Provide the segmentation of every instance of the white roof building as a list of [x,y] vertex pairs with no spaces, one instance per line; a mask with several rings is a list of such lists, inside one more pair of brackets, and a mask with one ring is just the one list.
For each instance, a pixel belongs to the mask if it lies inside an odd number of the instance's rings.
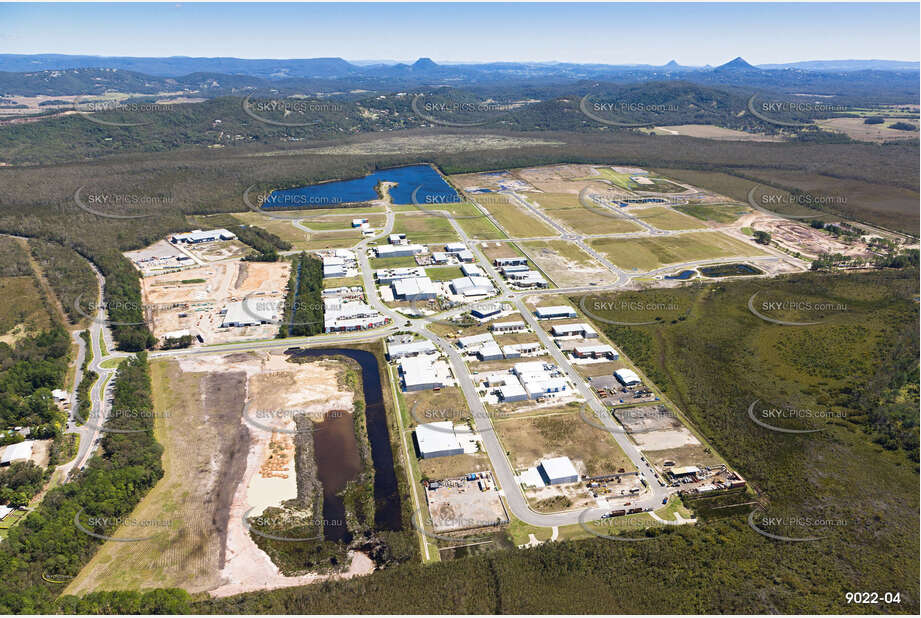
[[418,267],[399,267],[395,268],[377,269],[374,274],[378,281],[383,284],[387,284],[400,279],[419,277],[425,277],[426,275],[424,268]]
[[517,265],[527,265],[527,258],[523,257],[512,257],[510,258],[496,258],[494,261],[494,266],[499,267]]
[[60,389],[52,389],[52,397],[57,401],[65,401],[68,399],[69,395],[66,390]]
[[459,260],[463,262],[473,262],[474,258],[473,252],[467,249],[462,250],[456,253]]
[[332,332],[360,330],[378,327],[386,324],[387,318],[362,301],[337,298],[326,298],[324,302],[324,331],[328,333]]
[[402,233],[391,233],[388,238],[390,244],[404,244],[406,241],[406,234]]
[[589,325],[585,323],[576,323],[574,324],[554,325],[551,330],[553,335],[557,337],[561,337],[579,335],[585,338],[594,338],[598,336],[597,332]]
[[640,384],[641,382],[639,377],[633,370],[624,368],[625,369],[619,369],[614,372],[614,375],[618,381],[625,386]]
[[511,402],[522,401],[528,399],[528,394],[522,386],[517,380],[509,380],[498,389],[502,401]]
[[444,252],[432,252],[432,259],[433,263],[438,264],[446,264],[449,260],[448,254]]
[[472,276],[453,279],[450,284],[455,294],[466,296],[472,296],[491,295],[496,292],[494,287],[488,278],[479,276]]
[[171,237],[173,244],[178,242],[192,244],[203,242],[208,242],[220,240],[232,240],[236,238],[236,234],[222,228],[207,231],[199,230],[195,230],[191,232],[176,234]]
[[425,253],[426,249],[424,246],[416,244],[401,244],[399,245],[379,245],[374,247],[375,252],[377,257],[402,257],[415,255]]
[[479,277],[483,277],[486,275],[479,266],[474,264],[465,264],[460,267],[463,274],[468,277],[478,276]]
[[513,332],[526,329],[526,324],[522,321],[509,321],[507,322],[496,322],[491,325],[490,329],[495,332]]
[[568,457],[557,457],[540,461],[540,467],[550,484],[558,484],[579,482],[579,473]]
[[509,273],[522,272],[530,271],[531,269],[525,264],[517,264],[513,265],[501,266],[500,270],[503,274],[508,275]]
[[31,459],[33,452],[33,446],[34,442],[29,440],[14,444],[8,445],[0,458],[0,465],[8,465],[15,462],[24,461]]
[[487,342],[478,349],[477,356],[479,360],[483,361],[496,360],[504,358],[502,351],[496,342],[492,341],[493,342]]
[[454,430],[453,421],[443,421],[418,425],[415,429],[415,433],[421,456],[426,459],[437,457],[463,454],[464,450]]
[[351,221],[352,227],[359,227],[363,224],[365,224],[369,221],[365,218],[356,218]]
[[421,354],[433,354],[437,352],[437,349],[433,342],[427,339],[407,343],[393,344],[388,344],[388,357],[393,360],[408,356],[413,356]]
[[281,308],[281,301],[265,299],[249,299],[231,303],[227,306],[221,327],[243,327],[278,322]]
[[400,373],[403,377],[404,387],[406,391],[411,391],[430,390],[444,386],[443,381],[438,375],[434,365],[436,357],[430,355],[420,356],[404,357],[399,362]]
[[460,348],[474,348],[490,342],[495,343],[493,336],[489,333],[484,333],[482,334],[474,335],[458,338],[457,343]]
[[412,277],[396,280],[391,283],[391,287],[393,291],[394,297],[407,300],[422,300],[436,298],[436,291],[434,285],[429,277]]
[[457,253],[466,249],[466,244],[459,242],[451,243],[445,245],[445,251],[452,253]]
[[576,317],[576,312],[571,306],[554,306],[550,307],[540,307],[535,310],[535,315],[540,319],[550,319],[572,317]]
[[602,344],[598,344],[596,345],[580,345],[575,347],[573,351],[574,355],[578,357],[591,357],[596,358],[602,356],[608,357],[616,360],[619,356],[618,352],[610,345]]

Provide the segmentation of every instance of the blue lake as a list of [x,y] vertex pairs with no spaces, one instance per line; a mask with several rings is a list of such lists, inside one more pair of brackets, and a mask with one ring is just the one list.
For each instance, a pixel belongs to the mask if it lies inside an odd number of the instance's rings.
[[264,208],[317,208],[333,206],[340,204],[369,201],[379,198],[374,187],[381,182],[396,182],[396,186],[389,189],[393,204],[412,204],[414,191],[419,204],[447,203],[460,201],[459,195],[442,177],[435,169],[428,165],[413,165],[377,171],[362,178],[328,182],[292,189],[273,191],[264,202]]

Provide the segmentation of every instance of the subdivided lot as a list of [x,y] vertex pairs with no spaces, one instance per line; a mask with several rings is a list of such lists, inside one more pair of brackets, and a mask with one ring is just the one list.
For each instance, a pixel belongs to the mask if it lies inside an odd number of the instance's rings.
[[[439,218],[447,222],[449,220],[445,213],[450,213],[459,227],[472,239],[498,239],[503,238],[507,236],[493,224],[482,210],[467,201],[462,203],[435,204],[419,206],[411,205],[407,207],[392,206],[392,209],[396,212],[411,214],[427,215],[433,218]],[[432,214],[426,211],[445,211],[438,214]],[[449,225],[451,231],[454,228]]]
[[493,487],[486,491],[481,491],[476,481],[459,480],[450,482],[435,489],[427,489],[425,493],[433,527],[436,532],[444,532],[478,528],[509,523],[499,492]]
[[[246,375],[241,371],[218,373],[184,373],[175,362],[159,361],[151,364],[157,441],[164,446],[163,460],[164,476],[129,516],[139,522],[170,522],[169,526],[155,529],[155,538],[137,542],[106,542],[66,589],[66,594],[83,594],[98,590],[122,590],[148,588],[180,587],[192,592],[205,591],[220,584],[220,570],[224,565],[228,515],[235,488],[242,478],[248,447],[247,433],[241,424]],[[123,526],[114,537],[132,538],[148,536],[151,532]]]
[[536,265],[559,287],[589,285],[593,283],[611,283],[617,280],[617,276],[574,243],[567,241],[541,241],[532,243],[522,243],[521,247]]
[[515,470],[521,470],[537,465],[540,460],[560,456],[569,457],[581,474],[591,476],[616,473],[620,470],[634,471],[633,465],[608,432],[585,422],[577,411],[557,414],[494,421],[494,426]]
[[475,472],[485,472],[490,470],[490,464],[488,456],[482,452],[472,454],[464,454],[424,459],[419,459],[419,468],[423,479],[438,480],[458,477]]
[[513,237],[520,237],[525,238],[530,237],[553,236],[557,235],[557,231],[530,211],[510,201],[507,196],[496,194],[490,194],[488,200],[484,197],[478,200],[482,206],[486,208],[507,234]]
[[672,236],[617,239],[592,239],[588,242],[595,249],[601,252],[613,263],[621,268],[647,271],[669,264],[740,256],[745,257],[765,255],[765,252],[752,245],[717,232],[700,232]]
[[315,250],[333,248],[350,248],[359,242],[363,236],[357,228],[355,229],[345,230],[333,232],[319,232],[310,234],[308,241],[304,244],[303,248],[307,250]]
[[418,265],[414,256],[400,256],[398,257],[376,258],[370,258],[369,262],[372,269],[394,268],[405,267],[413,267]]
[[582,206],[577,195],[569,194],[557,194],[533,193],[528,194],[528,198],[539,205],[554,220],[578,233],[587,234],[614,234],[634,232],[642,229],[640,225],[614,214],[607,216],[586,208]]
[[339,215],[312,216],[309,218],[302,219],[298,222],[303,226],[313,230],[321,231],[332,230],[357,229],[352,224],[352,219],[358,218],[365,219],[371,228],[382,228],[385,224],[387,216],[380,214],[350,215]]
[[[709,466],[718,466],[724,462],[708,447],[698,442],[670,448],[655,450],[655,445],[640,446],[649,462],[659,470],[667,470],[671,467],[696,466],[702,468]],[[672,462],[669,466],[665,466],[665,462]],[[652,436],[660,432],[653,432]]]
[[392,233],[401,233],[406,234],[408,241],[423,244],[430,244],[454,242],[458,240],[458,236],[451,224],[451,221],[447,218],[429,214],[416,212],[395,215],[395,220]]
[[[442,387],[439,391],[429,390],[410,392],[398,391],[398,396],[402,401],[402,407],[405,413],[404,420],[407,427],[411,428],[419,424],[444,421],[462,422],[469,414],[466,400],[461,390],[457,387]],[[398,372],[394,370],[395,377]]]
[[696,219],[666,207],[658,206],[654,207],[631,210],[630,214],[655,227],[662,230],[683,230],[704,228],[706,226]]
[[526,257],[524,253],[512,242],[495,242],[493,243],[485,242],[480,244],[480,248],[484,255],[491,263],[495,260],[499,258],[522,257]]
[[724,224],[733,223],[743,215],[749,213],[750,209],[744,206],[736,204],[691,204],[675,206],[674,210],[681,212],[687,215],[692,216],[704,221]]
[[459,266],[444,266],[442,267],[431,267],[424,269],[427,276],[434,281],[447,281],[464,276]]

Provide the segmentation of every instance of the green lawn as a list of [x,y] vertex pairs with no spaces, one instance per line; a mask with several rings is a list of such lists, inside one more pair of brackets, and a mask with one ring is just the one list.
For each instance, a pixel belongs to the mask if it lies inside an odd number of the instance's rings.
[[629,213],[658,229],[670,231],[677,230],[697,229],[706,227],[700,221],[681,213],[665,207],[656,206],[654,207],[633,210]]
[[434,281],[447,281],[464,276],[459,266],[444,266],[442,267],[431,267],[425,269],[426,274]]
[[557,234],[556,230],[529,211],[511,202],[504,196],[496,194],[490,194],[489,199],[481,198],[481,205],[485,207],[509,236],[525,238],[539,236],[553,236]]
[[393,229],[393,233],[404,233],[410,242],[422,244],[432,244],[454,242],[460,239],[448,218],[424,213],[407,213],[396,215]]

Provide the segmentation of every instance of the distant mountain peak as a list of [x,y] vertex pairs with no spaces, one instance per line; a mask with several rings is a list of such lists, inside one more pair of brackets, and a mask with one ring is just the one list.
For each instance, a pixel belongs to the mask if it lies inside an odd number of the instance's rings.
[[677,61],[673,59],[664,65],[664,68],[678,68],[681,66],[676,62]]
[[420,57],[414,64],[413,62],[412,68],[417,69],[429,69],[438,68],[439,65],[427,57]]
[[758,70],[754,66],[750,64],[741,57],[737,57],[732,60],[715,68],[717,70]]

